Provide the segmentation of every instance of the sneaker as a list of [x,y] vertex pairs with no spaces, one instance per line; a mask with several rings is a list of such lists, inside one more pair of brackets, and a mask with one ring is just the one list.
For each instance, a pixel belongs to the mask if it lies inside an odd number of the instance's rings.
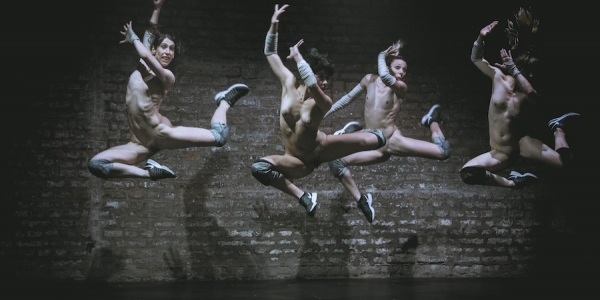
[[359,122],[354,121],[350,121],[352,122],[347,123],[343,128],[335,132],[334,135],[338,135],[347,133],[351,133],[356,132],[362,130],[362,127]]
[[305,192],[301,197],[299,200],[300,204],[306,209],[307,213],[310,217],[313,217],[315,213],[316,209],[317,201],[317,193],[309,193]]
[[226,101],[229,105],[233,107],[235,103],[249,92],[249,88],[243,84],[234,84],[227,89],[216,94],[214,99],[217,105],[222,101]]
[[567,113],[557,118],[551,119],[548,123],[549,128],[554,131],[557,128],[565,129],[565,119],[572,116],[580,116],[580,114],[573,112],[569,112],[571,113]]
[[358,208],[362,211],[369,223],[373,222],[375,216],[375,212],[373,207],[372,206],[372,195],[370,194],[365,194],[367,195],[362,195],[358,202],[357,203]]
[[514,183],[515,181],[515,188],[519,189],[528,186],[538,183],[539,181],[538,177],[531,173],[526,173],[522,174],[515,171],[512,171],[509,176],[508,179],[513,181]]
[[147,163],[144,167],[145,170],[148,170],[150,177],[153,181],[160,179],[169,178],[175,178],[177,177],[174,172],[167,167],[159,164],[153,160],[148,158]]
[[441,115],[440,110],[441,112],[441,106],[437,104],[436,104],[431,107],[429,111],[426,115],[422,117],[421,124],[422,125],[428,127],[434,122],[438,122],[438,124],[441,120]]

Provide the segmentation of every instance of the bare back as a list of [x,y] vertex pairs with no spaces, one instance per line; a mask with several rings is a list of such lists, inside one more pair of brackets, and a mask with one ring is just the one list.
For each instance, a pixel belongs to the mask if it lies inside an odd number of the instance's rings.
[[366,95],[364,115],[366,127],[372,129],[380,129],[388,139],[392,135],[394,131],[398,129],[395,124],[395,121],[400,109],[403,99],[399,97],[392,89],[383,83],[379,76],[371,74],[367,74],[363,79],[361,83],[366,85],[367,89]]

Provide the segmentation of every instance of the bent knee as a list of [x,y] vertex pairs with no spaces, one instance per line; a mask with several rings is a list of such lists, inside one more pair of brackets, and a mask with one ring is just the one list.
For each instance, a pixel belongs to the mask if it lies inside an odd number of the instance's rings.
[[209,130],[213,135],[217,143],[217,146],[220,147],[224,146],[227,142],[229,128],[228,127],[225,123],[215,122],[211,124],[211,129]]
[[88,170],[95,176],[103,179],[107,179],[113,166],[113,163],[105,159],[91,159],[88,163]]
[[272,184],[272,182],[279,178],[280,174],[276,169],[275,171],[274,165],[264,160],[260,160],[252,163],[251,169],[253,177],[263,184],[263,185],[268,186]]
[[466,166],[468,167],[463,167],[460,171],[461,178],[463,182],[470,185],[481,184],[485,183],[487,180],[487,172],[485,168],[481,166]]
[[433,143],[437,145],[440,151],[440,160],[445,160],[449,158],[450,156],[450,145],[449,141],[444,138],[440,137],[436,137],[434,138],[433,139]]

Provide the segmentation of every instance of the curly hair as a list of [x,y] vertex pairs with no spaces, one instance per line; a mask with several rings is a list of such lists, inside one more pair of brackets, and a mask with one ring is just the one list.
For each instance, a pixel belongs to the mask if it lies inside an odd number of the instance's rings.
[[539,20],[534,18],[530,11],[531,9],[525,9],[521,7],[513,16],[515,20],[507,19],[507,28],[505,29],[508,39],[510,50],[514,52],[513,59],[517,65],[523,68],[532,68],[539,60],[539,54],[535,45],[536,41],[535,39],[538,31],[539,24]]
[[334,68],[332,63],[330,59],[326,55],[320,54],[316,48],[309,48],[307,54],[303,56],[305,60],[309,65],[315,74],[320,73],[324,73],[326,77],[331,77],[334,73]]
[[406,42],[401,39],[398,40],[391,45],[392,49],[386,57],[386,65],[390,65],[393,61],[397,59],[401,59],[404,60],[404,59],[401,55],[401,50],[406,44]]

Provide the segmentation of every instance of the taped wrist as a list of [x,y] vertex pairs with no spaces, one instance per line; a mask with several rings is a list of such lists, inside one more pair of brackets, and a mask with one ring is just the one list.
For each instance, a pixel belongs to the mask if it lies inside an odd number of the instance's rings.
[[324,117],[325,118],[329,115],[341,109],[346,106],[353,101],[365,90],[363,88],[359,83],[354,89],[344,96],[339,100],[333,104],[332,108],[328,111]]
[[389,70],[386,64],[385,59],[385,52],[381,52],[378,56],[378,71],[379,75],[383,82],[386,86],[390,86],[394,84],[396,82],[396,78],[391,75],[390,76]]
[[505,62],[504,64],[507,68],[508,73],[512,76],[515,77],[516,77],[521,73],[516,66],[513,61],[509,61],[511,62]]
[[146,30],[143,36],[142,41],[145,47],[149,49],[150,49],[155,37],[153,33],[152,33],[147,30]]
[[129,28],[126,33],[125,40],[133,44],[135,40],[139,40],[139,38],[135,33],[132,28],[133,27],[129,27]]
[[473,46],[471,54],[471,60],[472,62],[481,61],[483,58],[484,51],[484,47],[485,43],[483,41],[480,45],[476,40],[473,44]]
[[277,54],[278,34],[279,33],[273,34],[272,35],[269,31],[266,36],[265,43],[264,52],[265,56],[269,56],[272,55]]
[[305,84],[305,85],[309,87],[317,84],[317,81],[315,76],[310,66],[306,61],[303,60],[299,62],[298,61],[297,66],[300,74]]

